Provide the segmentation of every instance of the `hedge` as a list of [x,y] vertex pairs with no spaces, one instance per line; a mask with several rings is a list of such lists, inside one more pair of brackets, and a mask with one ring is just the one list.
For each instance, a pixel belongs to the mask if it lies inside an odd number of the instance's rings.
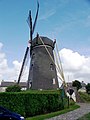
[[6,92],[21,92],[21,86],[17,84],[9,86],[6,88]]
[[[59,110],[63,109],[65,104],[63,103],[62,105],[62,101],[60,92],[11,92],[13,93],[7,92],[2,92],[4,93],[0,93],[0,106],[6,107],[7,108],[12,111],[16,112],[24,116],[25,117],[35,116],[36,115],[43,114]],[[64,98],[66,105],[67,103],[67,98]]]

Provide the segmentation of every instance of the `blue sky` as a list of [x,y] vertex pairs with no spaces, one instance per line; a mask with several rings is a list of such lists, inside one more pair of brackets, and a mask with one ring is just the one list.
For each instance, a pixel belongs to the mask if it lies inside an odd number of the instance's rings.
[[[39,35],[47,36],[53,39],[56,38],[58,43],[59,49],[64,48],[64,47],[67,48],[74,49],[72,50],[77,51],[82,54],[89,55],[90,49],[90,23],[90,5],[89,0],[53,0],[53,3],[52,0],[39,0],[40,6],[39,17],[35,31],[34,37],[38,31]],[[14,59],[21,59],[26,46],[27,46],[27,42],[29,37],[29,28],[27,23],[26,20],[28,16],[28,12],[31,8],[33,18],[34,20],[36,9],[37,0],[0,0],[0,40],[4,45],[4,47],[3,48],[10,60],[10,56],[11,57]]]
[[[57,41],[59,50],[64,49],[62,48],[70,49],[75,52],[77,52],[81,55],[88,57],[90,56],[90,0],[39,0],[40,8],[39,15],[35,31],[33,38],[34,38],[38,31],[38,33],[43,36],[46,36],[52,39],[56,39]],[[37,2],[37,0],[0,0],[0,41],[3,45],[2,51],[5,53],[9,66],[12,66],[12,61],[17,60],[20,62],[22,60],[27,44],[29,37],[29,29],[28,25],[26,21],[28,16],[28,13],[31,8],[32,12],[32,16],[34,20],[36,10]]]

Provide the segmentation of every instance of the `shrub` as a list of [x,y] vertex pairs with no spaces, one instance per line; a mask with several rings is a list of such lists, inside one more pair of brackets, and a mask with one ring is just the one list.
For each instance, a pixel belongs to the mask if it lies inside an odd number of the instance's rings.
[[17,85],[10,86],[6,88],[6,92],[20,92],[21,91],[21,87],[20,86],[16,84]]
[[[48,92],[43,92],[44,91],[40,92],[11,92],[13,93],[9,92],[0,93],[0,105],[1,105],[9,109],[22,115],[26,117],[33,116],[37,115],[51,112],[63,109],[64,107],[60,95],[60,93],[56,92],[58,93],[53,92],[55,93],[51,92],[52,93]],[[67,99],[66,97],[65,99]]]
[[69,105],[74,105],[75,103],[73,99],[70,99],[69,101]]
[[86,86],[86,91],[89,95],[90,93],[90,84],[89,82]]
[[77,88],[78,91],[81,87],[82,88],[81,84],[78,80],[74,80],[76,81],[73,81],[72,86]]

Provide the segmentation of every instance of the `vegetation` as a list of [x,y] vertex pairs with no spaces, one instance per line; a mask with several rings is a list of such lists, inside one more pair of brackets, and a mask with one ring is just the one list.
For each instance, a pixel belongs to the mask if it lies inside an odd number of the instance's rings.
[[86,91],[89,95],[90,93],[90,84],[89,82],[86,86]]
[[21,91],[21,87],[20,86],[16,84],[17,85],[13,85],[6,88],[6,92],[20,92]]
[[90,102],[90,95],[86,94],[88,93],[79,92],[80,98],[83,102]]
[[78,119],[79,120],[90,120],[90,113],[87,114]]
[[78,80],[74,80],[76,81],[73,81],[72,86],[77,88],[78,91],[81,87],[82,88],[81,84]]
[[80,107],[81,106],[75,105],[74,105],[70,106],[70,107],[63,110],[62,110],[55,112],[54,112],[47,114],[37,116],[28,118],[25,119],[28,120],[42,120],[53,117],[63,114],[76,109]]
[[64,107],[68,105],[67,103],[69,102],[67,102],[68,100],[66,96],[64,99],[62,99],[61,94],[63,92],[59,91],[38,91],[30,90],[32,91],[24,92],[8,92],[0,93],[0,105],[5,107],[24,116],[27,117],[43,114],[49,113],[51,112],[58,111],[64,109]]

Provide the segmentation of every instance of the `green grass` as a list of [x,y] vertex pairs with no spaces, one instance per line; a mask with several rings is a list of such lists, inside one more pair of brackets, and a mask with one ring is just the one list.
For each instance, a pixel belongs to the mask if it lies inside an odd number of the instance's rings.
[[90,120],[90,113],[87,114],[77,120]]
[[85,93],[81,92],[79,92],[80,97],[83,102],[90,103],[90,94]]
[[60,111],[54,112],[48,114],[40,115],[34,117],[26,118],[26,120],[42,120],[56,116],[63,114],[76,109],[80,107],[81,106],[75,105],[74,105],[70,106],[70,107]]

